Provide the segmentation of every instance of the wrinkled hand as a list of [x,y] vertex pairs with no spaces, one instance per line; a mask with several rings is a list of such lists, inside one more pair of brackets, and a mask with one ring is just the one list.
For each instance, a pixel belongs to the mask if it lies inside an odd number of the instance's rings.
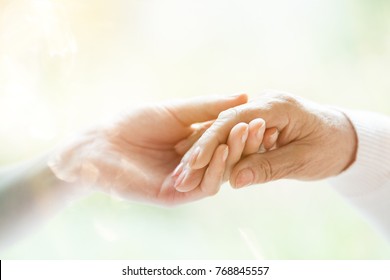
[[269,127],[275,127],[280,132],[276,144],[278,148],[263,154],[258,153],[249,155],[243,159],[234,167],[230,177],[230,182],[233,187],[242,187],[257,183],[261,183],[284,178],[307,180],[314,180],[336,175],[343,171],[354,161],[357,147],[357,139],[355,131],[349,120],[342,112],[330,107],[317,104],[289,94],[273,92],[265,94],[250,102],[227,110],[221,113],[218,118],[194,146],[195,156],[190,150],[186,157],[192,159],[189,163],[192,169],[199,169],[204,167],[210,159],[210,153],[221,143],[225,142],[231,129],[239,122],[248,122],[256,118],[263,118]]
[[[205,97],[167,103],[154,106],[141,107],[123,115],[117,120],[108,125],[91,130],[80,135],[55,152],[49,161],[49,165],[58,178],[70,183],[90,187],[127,198],[169,205],[191,201],[205,197],[208,193],[199,188],[187,193],[177,192],[173,186],[175,181],[172,173],[184,154],[192,146],[176,145],[193,134],[195,130],[191,125],[195,123],[204,123],[207,127],[211,121],[215,120],[220,112],[247,102],[247,95],[239,95],[227,97]],[[227,145],[217,145],[217,149],[209,165],[212,171],[208,173],[208,179],[203,183],[208,184],[219,184],[220,178],[223,174],[227,151]]]

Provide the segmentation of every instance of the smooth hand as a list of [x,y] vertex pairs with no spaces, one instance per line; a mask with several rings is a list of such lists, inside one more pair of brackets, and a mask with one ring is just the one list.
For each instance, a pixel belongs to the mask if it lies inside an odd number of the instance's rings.
[[[190,145],[184,146],[179,144],[196,132],[192,125],[196,123],[202,123],[206,127],[217,118],[220,112],[247,102],[247,95],[239,95],[227,97],[205,97],[173,102],[151,106],[141,107],[123,115],[117,120],[108,125],[91,130],[80,135],[55,152],[49,161],[49,165],[58,178],[69,183],[94,188],[125,198],[170,205],[196,200],[209,195],[201,187],[189,192],[179,192],[173,187],[175,182],[173,171],[180,161],[184,153],[188,151]],[[224,171],[224,164],[228,150],[226,145],[217,145],[213,158],[209,165],[212,171],[208,173],[205,185],[215,185],[219,184]]]

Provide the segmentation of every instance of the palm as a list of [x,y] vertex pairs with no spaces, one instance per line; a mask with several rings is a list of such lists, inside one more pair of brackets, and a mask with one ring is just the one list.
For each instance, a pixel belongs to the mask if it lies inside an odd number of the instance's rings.
[[208,196],[198,189],[185,193],[177,192],[173,186],[175,182],[170,175],[183,156],[176,151],[175,146],[178,142],[188,137],[193,131],[191,124],[214,120],[222,110],[244,103],[247,99],[246,95],[240,96],[223,98],[217,97],[208,97],[198,98],[186,101],[172,101],[168,104],[144,107],[132,111],[107,127],[89,131],[78,137],[73,142],[69,142],[52,157],[51,168],[59,178],[71,182],[80,182],[86,185],[91,185],[110,193],[116,193],[122,197],[166,204],[176,204]]
[[[180,161],[182,156],[176,152],[174,146],[181,140],[189,136],[192,130],[189,126],[186,126],[175,117],[173,113],[162,106],[157,106],[153,107],[149,107],[134,111],[117,124],[114,129],[120,132],[113,137],[110,141],[114,143],[115,151],[121,160],[125,159],[128,163],[125,168],[122,164],[122,172],[128,175],[131,184],[126,186],[114,186],[119,191],[121,196],[128,196],[132,198],[139,198],[166,203],[177,203],[189,196],[178,192],[173,187],[173,182],[169,182],[169,176]],[[123,183],[128,184],[127,180],[120,180],[119,184]]]
[[218,103],[214,101],[214,107],[203,103],[197,105],[173,106],[165,105],[144,107],[133,111],[121,119],[113,128],[110,139],[115,156],[119,160],[115,165],[118,170],[114,173],[126,174],[119,179],[114,187],[120,196],[144,200],[171,205],[196,200],[210,195],[204,192],[199,187],[189,192],[179,192],[174,187],[174,179],[170,176],[187,150],[183,150],[180,154],[176,151],[175,146],[178,142],[188,137],[193,131],[191,124],[215,119],[222,110],[246,101],[246,96],[241,96],[241,99],[232,99]]

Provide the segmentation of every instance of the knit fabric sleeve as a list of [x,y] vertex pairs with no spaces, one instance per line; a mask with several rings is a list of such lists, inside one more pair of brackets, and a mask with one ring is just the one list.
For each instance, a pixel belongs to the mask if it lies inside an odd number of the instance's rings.
[[336,190],[347,200],[357,208],[390,240],[390,117],[376,113],[359,111],[344,111],[351,121],[357,133],[358,143],[357,154],[355,162],[346,170],[337,176],[329,180]]

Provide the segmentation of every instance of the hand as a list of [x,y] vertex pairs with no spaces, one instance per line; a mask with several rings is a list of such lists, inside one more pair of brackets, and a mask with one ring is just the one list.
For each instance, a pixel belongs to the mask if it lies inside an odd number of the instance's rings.
[[[191,191],[198,187],[202,188],[211,195],[216,194],[220,187],[220,185],[228,179],[232,169],[237,162],[243,157],[255,153],[265,152],[276,148],[276,141],[278,136],[278,132],[276,128],[267,128],[264,120],[260,118],[249,121],[248,124],[241,122],[237,124],[231,129],[226,143],[229,149],[229,153],[224,167],[224,172],[219,180],[214,180],[214,184],[210,184],[208,174],[204,174],[208,169],[209,173],[213,170],[210,164],[199,169],[191,169],[189,165],[193,160],[189,155],[194,154],[193,149],[188,151],[176,169],[175,176],[176,181],[174,186],[178,191],[183,192]],[[204,126],[196,136],[183,140],[179,145],[191,146],[205,133],[210,125]],[[215,150],[209,149],[210,156],[214,157]]]
[[[185,193],[178,192],[173,188],[174,178],[173,170],[189,147],[177,146],[184,139],[190,137],[195,131],[191,124],[204,122],[208,124],[217,117],[220,112],[230,108],[247,102],[247,95],[239,95],[230,97],[208,97],[172,102],[155,106],[142,107],[124,115],[118,120],[108,125],[86,132],[61,148],[52,156],[49,165],[57,177],[65,181],[86,186],[93,186],[100,190],[118,195],[121,197],[171,205],[195,200],[209,195],[201,188]],[[224,170],[223,166],[228,152],[226,145],[218,145],[210,164],[213,172],[208,172],[208,178],[204,184],[216,185],[213,180],[219,179]]]
[[343,171],[354,161],[357,147],[357,139],[354,128],[348,119],[342,112],[327,106],[319,105],[286,93],[268,93],[246,104],[233,108],[221,113],[218,118],[194,146],[193,151],[198,151],[197,155],[192,152],[187,158],[192,158],[190,165],[192,169],[199,169],[204,167],[210,159],[210,152],[226,140],[231,129],[239,122],[248,122],[256,118],[263,118],[269,127],[275,127],[280,132],[276,144],[278,149],[262,154],[253,154],[244,158],[234,167],[229,180],[233,186],[238,188],[256,183],[262,183],[283,178],[306,180],[314,180],[336,175]]

